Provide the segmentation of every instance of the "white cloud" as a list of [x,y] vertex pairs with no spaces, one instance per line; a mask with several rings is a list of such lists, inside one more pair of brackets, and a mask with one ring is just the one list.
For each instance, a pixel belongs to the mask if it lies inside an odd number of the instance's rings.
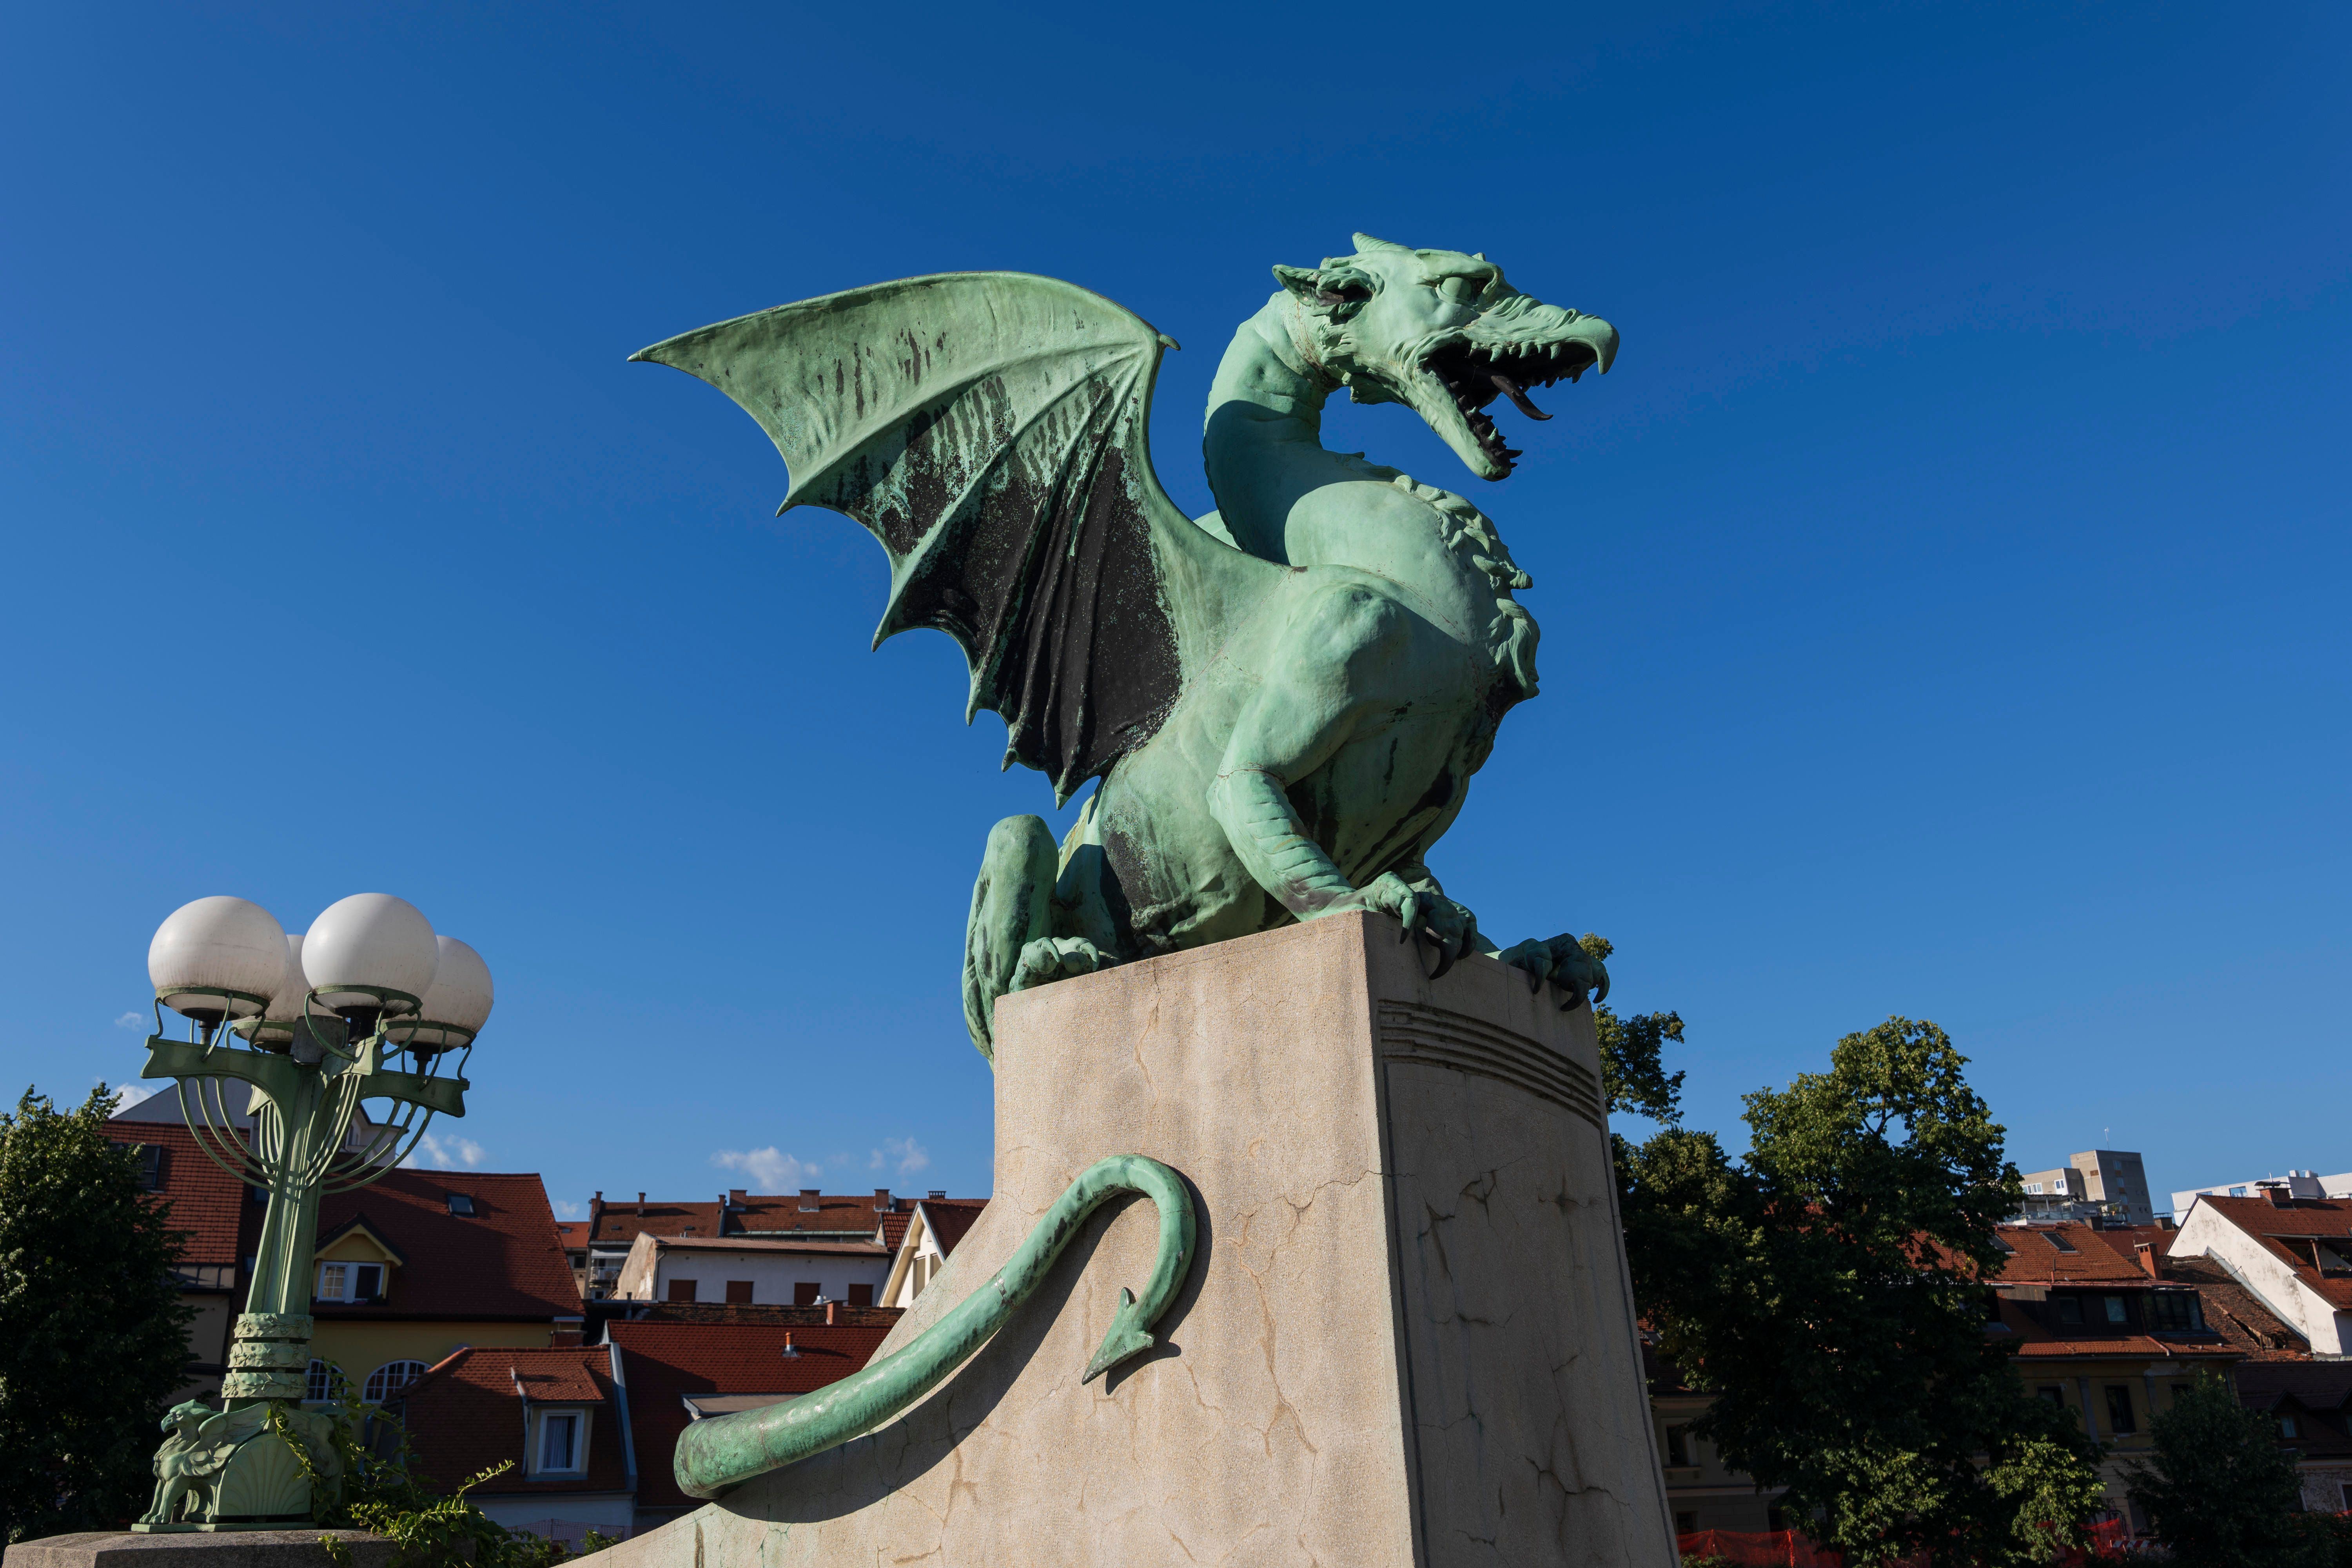
[[417,1149],[425,1157],[421,1161],[414,1151],[403,1163],[405,1166],[421,1169],[428,1161],[432,1168],[446,1170],[479,1167],[486,1156],[486,1152],[480,1144],[469,1139],[452,1134],[446,1139],[427,1131],[421,1138]]
[[116,1087],[114,1091],[116,1096],[115,1109],[117,1112],[132,1107],[152,1097],[156,1091],[126,1082]]
[[878,1171],[894,1163],[897,1173],[901,1176],[910,1175],[926,1168],[929,1163],[928,1150],[910,1136],[902,1138],[885,1138],[882,1147],[872,1151],[868,1168]]
[[116,1027],[134,1029],[144,1029],[151,1021],[151,1015],[136,1011],[127,1011],[113,1020]]
[[819,1166],[814,1163],[804,1163],[772,1145],[764,1149],[746,1151],[720,1151],[711,1153],[710,1162],[713,1165],[743,1173],[751,1184],[751,1190],[775,1194],[797,1191],[801,1186],[819,1186]]
[[583,1205],[576,1202],[552,1200],[551,1206],[556,1217],[562,1220],[577,1220],[583,1216]]

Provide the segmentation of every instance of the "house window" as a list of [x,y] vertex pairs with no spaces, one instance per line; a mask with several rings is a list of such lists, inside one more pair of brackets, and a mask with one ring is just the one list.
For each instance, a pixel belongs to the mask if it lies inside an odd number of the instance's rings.
[[2043,1192],[2043,1184],[2037,1182],[2029,1182],[2024,1184],[2024,1191],[2029,1194],[2041,1195]]
[[347,1385],[339,1368],[325,1360],[314,1358],[308,1364],[304,1399],[311,1404],[340,1400],[346,1391]]
[[2229,1188],[2229,1196],[2242,1198],[2249,1195],[2248,1188],[2242,1185],[2236,1185]]
[[363,1386],[363,1397],[367,1402],[380,1404],[400,1392],[426,1370],[426,1363],[414,1360],[396,1360],[383,1364],[370,1373]]
[[536,1473],[577,1473],[584,1468],[583,1416],[580,1411],[549,1410],[540,1414],[535,1468]]
[[383,1295],[383,1268],[382,1265],[371,1263],[329,1262],[320,1264],[316,1296],[321,1301],[366,1302],[379,1300]]
[[2296,1419],[2292,1414],[2283,1413],[2277,1417],[2281,1438],[2293,1439],[2299,1436]]
[[2081,1300],[2069,1294],[2052,1298],[2057,1320],[2060,1324],[2080,1326],[2084,1321]]
[[808,1306],[817,1304],[821,1292],[821,1286],[819,1282],[798,1281],[793,1285],[793,1303],[799,1306]]
[[2044,1233],[2050,1244],[2056,1251],[2065,1254],[2075,1254],[2079,1250],[2057,1229]]
[[2147,1303],[2151,1327],[2158,1331],[2184,1332],[2201,1332],[2206,1331],[2199,1296],[2192,1290],[2158,1290],[2148,1298]]
[[1666,1463],[1673,1467],[1687,1467],[1691,1464],[1686,1427],[1682,1426],[1668,1426],[1664,1431]]
[[448,1212],[454,1216],[473,1217],[478,1215],[474,1198],[468,1194],[450,1192],[446,1196]]
[[673,1278],[667,1283],[667,1301],[694,1303],[698,1299],[698,1283],[696,1279]]
[[875,1288],[872,1284],[850,1284],[847,1289],[847,1304],[856,1307],[870,1307],[874,1304]]
[[2352,1483],[2341,1485],[2340,1491],[2344,1510],[2352,1512]]
[[2036,1390],[2037,1396],[2054,1405],[2063,1406],[2064,1402],[2063,1388],[2056,1385],[2039,1385]]
[[117,1143],[113,1146],[123,1151],[131,1159],[136,1171],[140,1188],[144,1191],[156,1191],[163,1185],[164,1149],[162,1145],[152,1144],[143,1145]]
[[2108,1296],[2104,1299],[2105,1321],[2111,1324],[2120,1325],[2126,1322],[2126,1311],[2125,1299],[2120,1296]]
[[2109,1428],[2117,1436],[2136,1433],[2137,1426],[2130,1391],[2127,1385],[2106,1385],[2105,1393]]
[[749,1280],[728,1280],[725,1285],[725,1300],[730,1303],[749,1304],[753,1302],[753,1282]]

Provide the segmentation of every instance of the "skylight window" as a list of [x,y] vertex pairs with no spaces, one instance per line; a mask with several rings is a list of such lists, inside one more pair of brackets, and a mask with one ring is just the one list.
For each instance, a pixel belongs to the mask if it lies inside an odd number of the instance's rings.
[[2053,1230],[2044,1233],[2050,1244],[2056,1251],[2066,1254],[2075,1254],[2079,1251],[2061,1232]]
[[469,1194],[452,1192],[446,1194],[448,1211],[451,1215],[465,1217],[475,1217],[477,1214],[474,1198]]

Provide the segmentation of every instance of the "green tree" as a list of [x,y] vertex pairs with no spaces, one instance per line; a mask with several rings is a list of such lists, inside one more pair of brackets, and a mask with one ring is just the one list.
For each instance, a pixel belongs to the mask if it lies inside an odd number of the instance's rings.
[[2147,1515],[2152,1531],[2183,1568],[2286,1568],[2309,1563],[2315,1568],[2334,1561],[2329,1543],[2314,1538],[2295,1514],[2300,1506],[2300,1485],[2293,1456],[2280,1447],[2276,1418],[2242,1405],[2222,1377],[2208,1371],[2152,1422],[2150,1458],[2131,1467],[2128,1495]]
[[12,1114],[0,1113],[0,1530],[8,1542],[69,1531],[111,1528],[144,1509],[152,1489],[151,1458],[161,1439],[157,1420],[184,1375],[186,1309],[173,1276],[182,1240],[169,1226],[167,1207],[143,1195],[133,1160],[106,1136],[114,1097],[100,1085],[79,1108],[64,1113],[28,1088]]
[[[1681,1069],[1668,1075],[1664,1068],[1664,1047],[1666,1043],[1684,1044],[1684,1024],[1678,1014],[1668,1012],[1622,1017],[1604,1004],[1592,1007],[1609,1113],[1631,1112],[1667,1126],[1680,1122],[1680,1095],[1685,1074]],[[1587,933],[1578,944],[1593,958],[1605,962],[1614,952],[1613,944],[1595,933]]]
[[2003,1160],[2002,1131],[1963,1077],[1964,1059],[1935,1025],[1897,1018],[1841,1040],[1825,1072],[1745,1097],[1752,1148],[1742,1161],[1728,1158],[1713,1134],[1670,1125],[1641,1146],[1620,1145],[1620,1181],[1635,1294],[1664,1352],[1716,1401],[1699,1426],[1731,1465],[1787,1493],[1783,1505],[1856,1564],[1926,1551],[1937,1564],[2012,1564],[2048,1560],[2078,1534],[2074,1527],[2100,1503],[2095,1449],[2063,1409],[2028,1396],[2008,1364],[2005,1344],[1984,1332],[1990,1279],[2001,1266],[1993,1228],[2017,1200],[2017,1174]]

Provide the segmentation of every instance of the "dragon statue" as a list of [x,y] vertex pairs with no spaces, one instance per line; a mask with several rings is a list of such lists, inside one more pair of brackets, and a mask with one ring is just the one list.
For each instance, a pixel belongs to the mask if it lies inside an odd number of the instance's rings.
[[962,974],[966,1020],[976,1047],[993,1059],[992,1004],[1003,994],[1125,962],[1349,910],[1381,910],[1435,944],[1439,972],[1467,950],[1487,952],[1560,988],[1565,1007],[1606,995],[1606,972],[1566,934],[1496,951],[1427,868],[1426,855],[1458,814],[1506,710],[1537,693],[1537,624],[1512,595],[1530,585],[1483,512],[1464,499],[1320,445],[1320,410],[1333,392],[1412,407],[1480,479],[1507,479],[1516,459],[1486,410],[1499,398],[1542,420],[1527,389],[1610,368],[1619,339],[1609,322],[1521,294],[1484,255],[1407,247],[1357,234],[1355,253],[1310,268],[1275,267],[1280,289],[1237,331],[1213,383],[1203,447],[1216,511],[1188,520],[1156,481],[1148,447],[1149,403],[1166,337],[1118,305],[1069,284],[1023,273],[959,273],[911,279],[792,303],[683,333],[631,356],[683,369],[723,390],[761,423],[789,467],[784,509],[814,504],[850,515],[883,543],[892,574],[877,639],[927,626],[956,638],[971,669],[967,717],[986,707],[1007,723],[1007,756],[1048,773],[1059,803],[1099,779],[1064,843],[1034,815],[1008,818],[992,829],[972,897]]
[[[1466,951],[1486,952],[1559,988],[1563,1008],[1606,995],[1606,972],[1567,934],[1496,951],[1426,868],[1509,707],[1536,694],[1536,624],[1512,595],[1530,585],[1486,517],[1466,500],[1319,444],[1320,410],[1332,392],[1412,407],[1480,478],[1506,479],[1516,458],[1486,410],[1500,397],[1542,420],[1527,390],[1610,367],[1619,340],[1608,322],[1520,294],[1484,256],[1409,248],[1357,235],[1354,255],[1274,271],[1282,288],[1237,331],[1214,379],[1203,447],[1217,511],[1188,520],[1157,483],[1147,449],[1150,395],[1166,337],[1117,304],[1069,284],[1020,273],[963,273],[910,279],[782,306],[677,336],[631,356],[677,366],[719,387],[758,420],[788,464],[786,508],[815,504],[850,515],[883,543],[892,574],[877,642],[915,626],[947,631],[968,655],[969,717],[986,707],[1007,722],[1006,756],[1048,773],[1059,805],[1099,779],[1061,845],[1040,816],[1010,817],[992,829],[972,898],[962,973],[966,1019],[975,1045],[994,1061],[993,1004],[1004,994],[1125,962],[1349,910],[1381,910],[1436,947],[1439,973]],[[706,1499],[893,1420],[971,1356],[1034,1291],[1091,1213],[1125,1193],[1149,1197],[1160,1219],[1157,1261],[1141,1300],[1127,1292],[1087,1379],[1141,1354],[1188,1273],[1198,1238],[1190,1191],[1171,1168],[1134,1154],[1108,1156],[1081,1174],[1004,1264],[910,1342],[815,1395],[693,1424],[673,1462],[679,1487]]]

